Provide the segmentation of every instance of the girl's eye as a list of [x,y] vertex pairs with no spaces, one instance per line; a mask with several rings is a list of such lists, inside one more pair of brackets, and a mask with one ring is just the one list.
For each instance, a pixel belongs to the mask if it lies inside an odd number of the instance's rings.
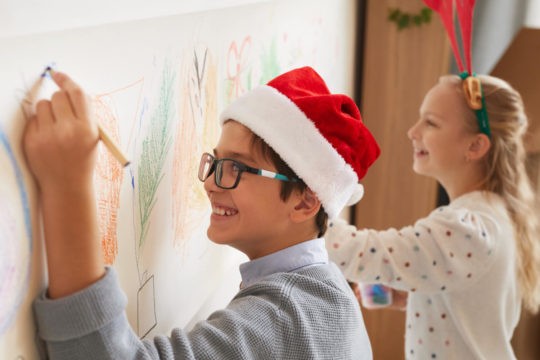
[[427,126],[436,126],[436,125],[432,120],[428,119],[426,119],[425,122]]

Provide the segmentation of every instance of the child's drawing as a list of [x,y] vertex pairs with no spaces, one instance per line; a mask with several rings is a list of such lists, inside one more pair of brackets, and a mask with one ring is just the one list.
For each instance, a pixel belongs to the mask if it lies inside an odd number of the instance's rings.
[[226,86],[226,102],[228,103],[235,99],[240,95],[251,89],[251,85],[252,83],[250,65],[252,46],[252,40],[251,36],[246,36],[239,45],[235,40],[230,44],[226,60],[227,83]]
[[277,39],[274,37],[269,43],[267,47],[263,47],[263,51],[261,57],[261,78],[258,84],[264,84],[275,77],[282,72],[279,64]]
[[[123,180],[124,169],[105,147],[100,146],[94,180],[98,196],[98,213],[103,255],[105,263],[109,265],[113,264],[118,252],[117,230],[118,226],[118,212],[120,205],[120,191]],[[134,101],[139,99],[142,90],[143,80],[139,80],[122,88],[95,96],[93,100],[93,107],[99,123],[105,127],[116,143],[121,144],[119,133],[119,124],[122,120],[134,122],[138,107],[138,103]],[[127,105],[131,112],[126,113],[120,112],[119,107]],[[120,104],[121,97],[128,97],[129,100],[124,103]]]
[[[25,295],[29,284],[30,264],[32,249],[32,238],[31,219],[28,198],[21,170],[16,160],[13,149],[6,135],[0,127],[0,167],[2,171],[2,181],[5,186],[0,187],[0,335],[9,327]],[[12,189],[16,189],[17,193],[13,194]]]
[[138,327],[138,334],[142,337],[146,336],[157,324],[157,320],[155,316],[155,301],[154,276],[144,269],[142,263],[142,257],[147,239],[147,235],[151,224],[153,210],[158,200],[157,192],[165,174],[165,161],[172,144],[172,138],[170,130],[175,115],[174,94],[174,87],[176,75],[169,65],[165,64],[162,71],[159,92],[156,97],[157,103],[154,109],[150,109],[147,132],[142,144],[142,152],[138,164],[136,177],[133,177],[133,188],[137,195],[138,201],[137,208],[138,212],[137,217],[139,226],[135,244],[137,270],[139,279],[138,303],[137,307],[138,315],[137,321]]
[[174,230],[174,243],[176,248],[180,248],[192,235],[196,228],[200,226],[200,219],[205,218],[209,209],[202,185],[196,176],[200,157],[203,151],[210,151],[217,138],[218,129],[216,96],[217,92],[217,68],[208,48],[203,46],[193,49],[193,53],[188,55],[184,64],[181,87],[182,91],[181,117],[177,123],[172,166],[172,202]]
[[138,250],[136,254],[139,262],[146,240],[146,236],[149,229],[152,211],[157,201],[156,194],[164,174],[165,159],[170,149],[172,142],[172,137],[170,133],[170,125],[173,120],[174,114],[174,91],[173,87],[175,79],[175,75],[168,66],[164,66],[157,107],[150,116],[148,133],[142,144],[142,152],[138,167],[138,173],[136,187],[138,190],[138,204],[140,228],[137,244]]
[[[116,232],[117,226],[117,214],[120,203],[119,198],[123,174],[122,167],[110,153],[100,146],[94,180],[96,188],[98,192],[98,214],[103,256],[106,264],[113,264],[118,251],[118,245]],[[111,108],[106,103],[106,98],[97,97],[94,101],[94,107],[100,124],[105,127],[116,143],[119,142],[117,119]]]

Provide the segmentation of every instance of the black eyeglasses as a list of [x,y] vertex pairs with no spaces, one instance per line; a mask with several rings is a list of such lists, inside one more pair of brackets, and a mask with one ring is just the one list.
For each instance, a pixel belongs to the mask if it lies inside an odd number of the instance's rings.
[[200,181],[204,182],[211,174],[215,172],[215,182],[217,186],[223,189],[232,189],[236,188],[240,180],[241,174],[244,172],[279,180],[284,181],[298,182],[298,178],[290,178],[284,175],[270,171],[251,167],[232,159],[227,158],[217,159],[209,153],[203,153],[201,159],[198,173],[198,177]]

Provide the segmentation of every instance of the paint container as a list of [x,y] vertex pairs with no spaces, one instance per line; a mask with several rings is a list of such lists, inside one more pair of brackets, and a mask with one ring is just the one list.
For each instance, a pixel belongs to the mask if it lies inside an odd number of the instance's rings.
[[383,308],[388,306],[392,304],[392,289],[388,287],[381,284],[365,284],[361,283],[360,288],[362,303],[363,307],[370,309],[379,308]]

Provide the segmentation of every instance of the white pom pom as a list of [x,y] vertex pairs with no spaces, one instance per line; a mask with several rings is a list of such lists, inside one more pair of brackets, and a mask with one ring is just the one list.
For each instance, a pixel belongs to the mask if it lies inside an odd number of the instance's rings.
[[364,192],[364,188],[362,184],[358,183],[350,197],[347,203],[347,206],[350,206],[355,204],[363,198]]

